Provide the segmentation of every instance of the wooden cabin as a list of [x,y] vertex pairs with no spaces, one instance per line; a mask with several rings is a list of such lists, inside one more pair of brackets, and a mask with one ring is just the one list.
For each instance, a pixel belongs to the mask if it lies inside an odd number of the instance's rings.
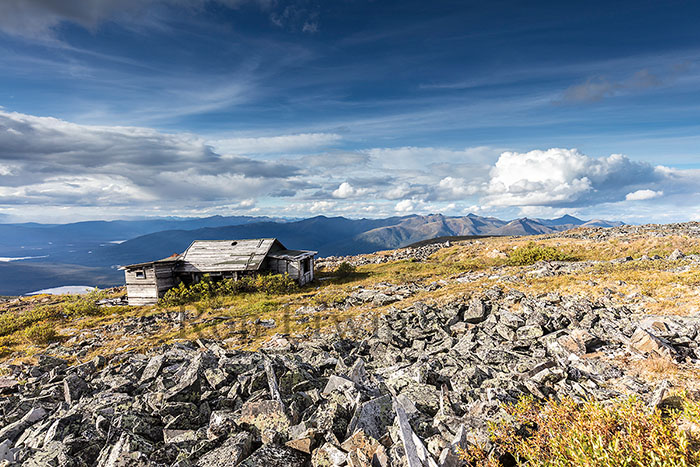
[[238,279],[244,275],[264,273],[287,274],[302,286],[314,279],[314,257],[317,252],[302,250],[288,250],[276,238],[228,240],[196,240],[181,254],[154,261],[123,266],[129,305],[143,305],[154,304],[171,288],[183,283],[187,285],[198,282],[206,275],[215,280],[225,278]]

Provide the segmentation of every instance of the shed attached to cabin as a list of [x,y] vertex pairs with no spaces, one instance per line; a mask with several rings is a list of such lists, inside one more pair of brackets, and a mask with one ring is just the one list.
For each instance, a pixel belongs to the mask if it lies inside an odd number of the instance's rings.
[[124,266],[129,305],[154,304],[171,288],[181,283],[190,284],[199,282],[206,274],[213,279],[230,278],[236,280],[245,275],[264,273],[287,274],[301,285],[311,282],[314,277],[314,257],[317,252],[302,250],[288,250],[275,238],[260,239],[230,240],[196,240],[182,254],[169,257],[161,260]]

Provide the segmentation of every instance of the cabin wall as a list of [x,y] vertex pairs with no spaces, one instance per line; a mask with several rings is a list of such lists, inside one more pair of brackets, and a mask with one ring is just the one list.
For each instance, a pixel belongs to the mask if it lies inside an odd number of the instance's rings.
[[309,258],[306,266],[307,270],[303,270],[304,265],[302,263],[306,260],[297,261],[272,258],[268,258],[267,269],[274,274],[288,274],[289,277],[297,281],[302,285],[307,283],[313,281],[314,260],[313,258]]
[[296,279],[291,273],[288,267],[288,261],[274,258],[268,258],[265,265],[267,270],[273,274],[288,274],[292,277]]
[[314,277],[315,261],[315,257],[311,257],[304,259],[299,262],[299,269],[300,271],[298,280],[301,286],[302,285],[313,281]]
[[127,290],[129,305],[143,305],[155,303],[158,299],[158,292],[157,281],[155,271],[155,267],[147,267],[131,269],[125,270],[125,279]]
[[136,305],[134,306],[154,304],[171,288],[177,285],[180,282],[173,276],[173,266],[169,264],[157,265],[129,270],[125,270],[125,279],[129,305]]

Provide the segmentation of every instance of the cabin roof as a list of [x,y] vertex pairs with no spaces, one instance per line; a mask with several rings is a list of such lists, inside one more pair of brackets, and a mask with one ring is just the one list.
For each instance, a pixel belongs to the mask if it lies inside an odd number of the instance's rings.
[[123,267],[120,269],[128,269],[147,266],[157,263],[166,263],[173,262],[177,263],[176,270],[183,272],[221,272],[244,271],[255,271],[260,269],[266,257],[297,260],[315,255],[316,251],[296,250],[288,250],[275,238],[262,238],[258,239],[220,240],[194,240],[182,254],[173,256],[156,261],[135,264]]
[[168,257],[158,260],[122,266],[119,268],[120,270],[145,267],[156,264],[176,263],[182,259],[182,255],[178,254],[174,254]]
[[271,258],[293,260],[297,260],[316,255],[318,253],[315,251],[299,250],[289,250],[285,249],[285,250],[276,251],[267,255]]
[[200,271],[207,272],[230,271],[254,271],[260,269],[265,258],[271,250],[282,250],[286,248],[275,238],[263,238],[259,239],[225,240],[195,240],[182,255],[182,266],[177,268],[184,271]]

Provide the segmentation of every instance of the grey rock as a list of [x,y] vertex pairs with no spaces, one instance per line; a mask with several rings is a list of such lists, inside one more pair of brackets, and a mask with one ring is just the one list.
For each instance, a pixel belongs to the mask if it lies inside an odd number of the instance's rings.
[[312,456],[311,463],[312,467],[328,467],[345,465],[347,458],[347,453],[332,444],[327,442],[322,446],[314,451]]
[[254,427],[261,432],[268,430],[280,432],[286,431],[292,424],[290,419],[285,412],[285,408],[280,402],[271,400],[264,400],[260,401],[250,401],[245,403],[241,409],[241,413],[235,422],[239,425],[245,424]]
[[72,375],[65,378],[63,383],[64,395],[65,400],[68,404],[72,404],[79,400],[82,394],[88,391],[89,387],[85,380],[80,377],[76,375]]
[[391,396],[385,395],[366,402],[358,406],[352,418],[348,427],[348,435],[352,434],[357,430],[363,430],[367,435],[379,440],[387,432],[387,427],[391,425],[393,421],[392,404]]
[[203,455],[196,463],[196,467],[231,467],[239,465],[250,454],[253,438],[251,434],[247,432],[242,432],[234,435],[225,440],[221,446]]
[[544,333],[542,327],[538,325],[528,325],[520,327],[516,331],[516,335],[518,339],[524,339],[522,340],[531,339],[536,339],[542,337]]
[[148,362],[143,372],[139,382],[141,384],[153,380],[158,374],[163,364],[164,359],[164,355],[160,354],[152,357]]
[[484,301],[478,298],[475,298],[470,301],[468,308],[464,312],[464,321],[470,323],[479,323],[485,320],[488,313],[487,305]]
[[20,419],[0,429],[0,440],[8,440],[13,441],[20,436],[20,434],[33,424],[47,416],[47,411],[40,407],[32,408]]
[[676,248],[668,257],[669,260],[674,261],[679,260],[685,258],[686,255],[680,250]]
[[323,394],[329,394],[334,391],[342,391],[348,389],[354,388],[355,384],[353,381],[336,375],[331,375],[322,393]]
[[293,449],[286,446],[279,446],[268,444],[258,449],[239,465],[247,467],[302,467],[307,463],[307,456]]

